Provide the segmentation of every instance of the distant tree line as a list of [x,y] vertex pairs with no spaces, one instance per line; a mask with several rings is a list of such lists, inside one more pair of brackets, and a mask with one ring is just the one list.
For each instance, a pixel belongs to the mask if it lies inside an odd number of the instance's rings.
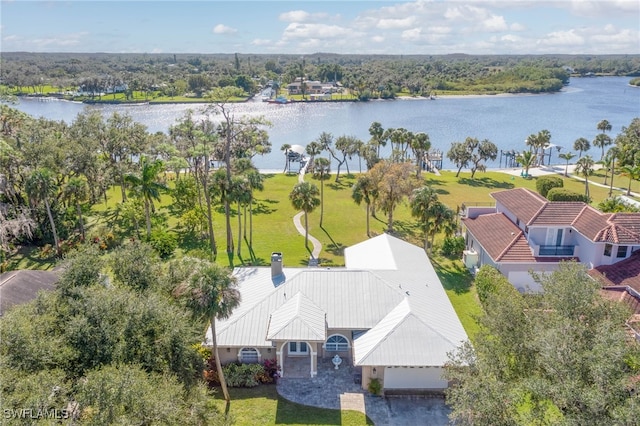
[[595,74],[640,76],[640,55],[606,55],[601,56],[575,55],[514,56],[502,55],[475,56],[469,55],[412,55],[408,56],[313,54],[302,57],[298,55],[213,54],[119,54],[1,52],[0,82],[17,92],[41,92],[45,86],[59,88],[60,92],[73,88],[82,87],[90,93],[126,86],[130,92],[158,93],[171,97],[190,93],[200,96],[213,88],[235,86],[250,95],[271,82],[282,87],[298,78],[323,82],[338,81],[362,99],[377,97],[389,98],[400,92],[422,95],[445,91],[502,92],[539,92],[558,91],[567,81],[570,73],[577,75]]

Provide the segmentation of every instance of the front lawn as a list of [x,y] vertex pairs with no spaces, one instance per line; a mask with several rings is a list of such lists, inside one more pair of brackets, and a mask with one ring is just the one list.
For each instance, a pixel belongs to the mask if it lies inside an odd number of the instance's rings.
[[276,425],[280,424],[297,425],[373,425],[372,421],[364,414],[356,411],[347,410],[343,411],[306,406],[291,402],[283,398],[277,393],[276,386],[272,385],[262,385],[252,388],[230,388],[231,402],[227,405],[220,391],[216,392],[214,400],[216,406],[221,413],[228,413],[234,425]]

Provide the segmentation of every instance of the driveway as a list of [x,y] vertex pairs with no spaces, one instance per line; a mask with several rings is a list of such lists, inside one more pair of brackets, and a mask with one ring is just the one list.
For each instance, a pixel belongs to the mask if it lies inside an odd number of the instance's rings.
[[387,426],[425,425],[442,426],[450,424],[448,417],[450,410],[446,405],[443,398],[435,397],[374,397],[354,383],[351,367],[343,367],[338,370],[326,362],[319,361],[317,377],[311,378],[281,378],[278,382],[277,388],[280,395],[289,400],[301,404],[325,408],[357,410],[366,414],[378,426],[389,425]]

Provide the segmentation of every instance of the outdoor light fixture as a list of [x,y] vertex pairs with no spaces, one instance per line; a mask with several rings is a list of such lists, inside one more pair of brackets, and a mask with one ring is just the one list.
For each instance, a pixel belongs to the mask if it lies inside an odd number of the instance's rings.
[[376,374],[377,372],[376,368],[374,366],[373,370],[373,374]]

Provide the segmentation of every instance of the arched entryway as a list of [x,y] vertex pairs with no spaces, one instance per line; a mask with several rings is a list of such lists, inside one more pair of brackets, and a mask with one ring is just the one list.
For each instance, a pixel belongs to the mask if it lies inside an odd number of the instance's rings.
[[286,341],[279,344],[279,349],[276,353],[281,370],[280,373],[282,377],[294,378],[297,377],[315,377],[317,373],[317,342],[301,341]]

